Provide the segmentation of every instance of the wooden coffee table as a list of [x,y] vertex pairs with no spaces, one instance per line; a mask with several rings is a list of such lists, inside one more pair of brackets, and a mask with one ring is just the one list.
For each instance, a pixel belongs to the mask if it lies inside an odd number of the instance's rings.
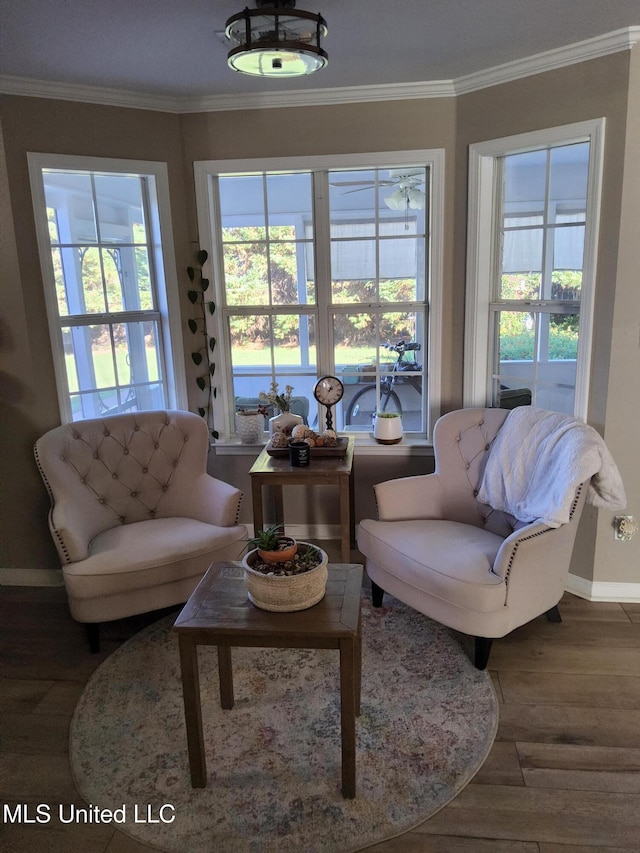
[[231,650],[233,646],[287,648],[339,649],[341,709],[342,769],[342,793],[345,798],[354,798],[356,793],[356,752],[355,719],[360,713],[361,669],[360,605],[364,566],[351,564],[330,564],[326,595],[319,603],[308,609],[289,613],[264,611],[256,607],[248,600],[242,564],[224,561],[211,566],[191,596],[175,622],[174,630],[178,633],[187,739],[192,788],[206,787],[206,761],[202,722],[197,651],[197,645],[216,645],[218,649],[219,683],[221,708],[233,709],[234,699]]

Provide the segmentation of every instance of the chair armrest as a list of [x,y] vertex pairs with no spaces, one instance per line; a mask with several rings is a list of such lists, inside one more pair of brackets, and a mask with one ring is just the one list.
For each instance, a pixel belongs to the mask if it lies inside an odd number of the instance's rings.
[[241,501],[243,494],[240,490],[225,482],[204,473],[195,481],[193,489],[193,499],[191,503],[192,517],[207,523],[223,527],[229,527],[237,524],[239,515]]
[[534,553],[538,555],[538,549],[543,547],[542,535],[554,529],[541,522],[535,521],[515,531],[506,538],[500,547],[493,566],[493,573],[503,579],[507,578],[516,562],[516,558],[520,558],[528,552],[532,544],[534,545]]
[[428,518],[443,518],[444,493],[438,474],[430,474],[394,479],[375,485],[374,490],[377,504],[379,520],[388,521]]
[[545,612],[559,602],[565,590],[578,521],[550,529],[545,523],[534,522],[516,531],[508,537],[501,546],[494,563],[493,572],[507,581],[506,605],[527,612],[527,620]]

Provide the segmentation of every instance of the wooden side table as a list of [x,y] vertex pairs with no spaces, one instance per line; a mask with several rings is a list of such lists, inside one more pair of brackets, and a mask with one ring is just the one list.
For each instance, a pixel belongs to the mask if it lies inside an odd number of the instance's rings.
[[341,530],[341,558],[344,563],[349,563],[351,544],[355,541],[353,472],[354,437],[349,435],[346,453],[342,456],[316,456],[312,454],[310,466],[299,468],[291,466],[289,457],[272,457],[264,447],[250,470],[252,489],[253,519],[255,531],[263,529],[264,523],[262,492],[262,486],[274,486],[277,521],[284,521],[282,487],[288,485],[335,485],[339,487],[339,495]]
[[192,787],[206,787],[206,760],[203,734],[197,650],[197,645],[216,645],[218,649],[219,680],[221,708],[233,709],[234,698],[231,650],[233,646],[287,648],[339,649],[342,759],[342,793],[345,798],[354,798],[356,794],[356,745],[355,720],[360,712],[361,670],[361,635],[360,612],[363,572],[362,565],[330,565],[326,595],[320,602],[307,610],[276,613],[258,609],[248,600],[241,563],[224,562],[212,565],[187,602],[174,625],[179,642],[186,730]]

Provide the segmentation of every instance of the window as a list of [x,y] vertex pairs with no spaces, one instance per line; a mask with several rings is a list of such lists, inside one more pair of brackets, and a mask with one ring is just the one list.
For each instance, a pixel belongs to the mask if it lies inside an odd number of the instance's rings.
[[508,408],[529,403],[546,409],[586,417],[601,160],[601,123],[591,123],[472,147],[470,170],[471,179],[469,292],[468,313],[477,319],[468,325],[465,405],[488,404]]
[[40,251],[62,420],[70,421],[133,410],[186,407],[175,274],[170,263],[171,242],[166,171],[161,164],[127,163],[29,154],[29,160]]
[[[292,385],[293,410],[303,415],[312,428],[323,429],[325,414],[314,401],[313,388],[319,376],[332,373],[343,381],[346,392],[333,417],[338,429],[369,434],[375,409],[401,410],[405,432],[425,436],[431,415],[427,379],[430,362],[430,311],[434,295],[431,227],[433,208],[434,160],[421,151],[421,158],[397,165],[393,160],[349,164],[332,157],[306,168],[280,161],[275,168],[248,168],[246,164],[197,164],[200,230],[211,234],[213,270],[218,306],[213,321],[219,324],[213,334],[225,343],[219,358],[226,379],[224,393],[217,396],[216,428],[222,437],[233,432],[232,412],[257,405],[259,394],[276,381],[280,390]],[[402,340],[416,345],[402,357],[384,347]]]

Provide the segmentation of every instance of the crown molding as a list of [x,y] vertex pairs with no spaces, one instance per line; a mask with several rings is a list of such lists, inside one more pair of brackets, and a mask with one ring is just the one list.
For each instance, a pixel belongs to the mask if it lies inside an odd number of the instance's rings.
[[92,104],[176,113],[180,112],[180,99],[172,96],[155,95],[131,91],[32,79],[0,75],[0,93],[11,95],[80,102]]
[[457,78],[454,82],[456,94],[460,95],[553,70],[630,49],[640,40],[640,26],[632,26],[576,43],[490,68],[486,70]]
[[61,83],[0,75],[0,93],[80,102],[182,114],[189,113],[331,105],[400,100],[453,97],[559,68],[631,49],[640,41],[640,26],[632,26],[576,43],[450,80],[282,91],[278,92],[186,97],[174,97],[90,86]]
[[273,92],[210,96],[181,99],[180,106],[180,113],[293,107],[310,106],[318,106],[399,100],[451,97],[456,96],[454,81],[450,80],[432,81],[395,84],[386,84]]

